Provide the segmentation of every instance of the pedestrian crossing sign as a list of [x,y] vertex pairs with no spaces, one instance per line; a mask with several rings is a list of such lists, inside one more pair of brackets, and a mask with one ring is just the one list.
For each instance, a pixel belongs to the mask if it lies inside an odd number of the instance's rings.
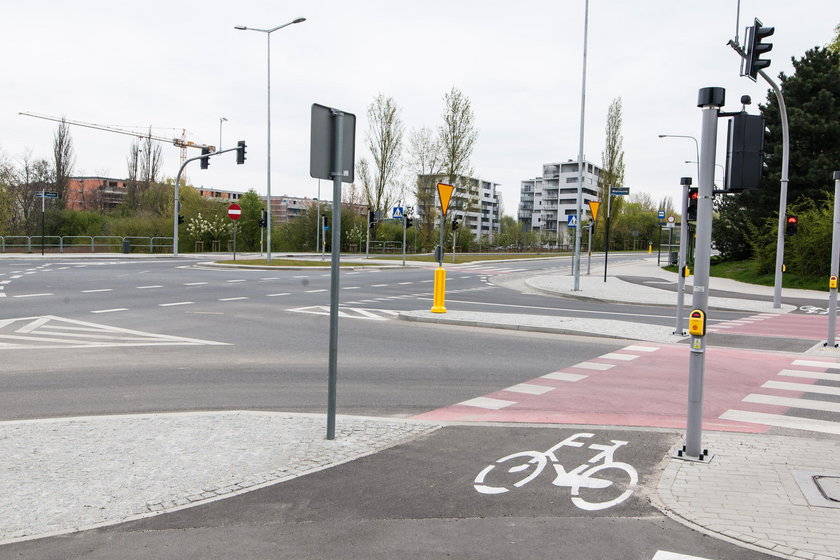
[[577,215],[570,215],[568,216],[567,217],[567,227],[572,228],[578,227],[577,226]]

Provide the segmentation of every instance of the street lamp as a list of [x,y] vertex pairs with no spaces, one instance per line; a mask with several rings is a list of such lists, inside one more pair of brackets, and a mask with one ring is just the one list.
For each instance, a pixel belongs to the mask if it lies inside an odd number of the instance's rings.
[[220,130],[219,135],[219,142],[218,151],[222,150],[222,123],[227,121],[229,120],[225,117],[220,117],[220,121],[219,130]]
[[659,134],[658,137],[661,138],[685,138],[692,139],[695,144],[696,149],[697,175],[697,179],[699,183],[700,170],[700,166],[699,161],[700,160],[699,153],[699,144],[696,138],[692,136],[684,135]]
[[267,157],[267,185],[266,206],[267,210],[266,219],[266,240],[267,244],[266,259],[267,264],[271,262],[271,224],[272,220],[271,197],[271,129],[270,110],[271,106],[270,87],[271,83],[270,44],[270,36],[273,32],[293,24],[297,24],[306,21],[302,17],[281,25],[268,29],[253,28],[244,26],[234,26],[235,29],[245,31],[250,30],[265,33],[267,38]]
[[[725,169],[723,165],[716,163],[715,166],[721,169],[722,177],[722,182],[725,177]],[[686,160],[685,163],[689,164],[692,163],[699,164],[699,162],[690,160]]]

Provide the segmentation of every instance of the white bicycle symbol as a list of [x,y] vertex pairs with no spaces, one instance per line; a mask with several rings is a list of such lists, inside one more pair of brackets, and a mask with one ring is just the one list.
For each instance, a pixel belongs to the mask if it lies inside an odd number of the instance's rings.
[[825,308],[817,307],[809,305],[800,306],[800,310],[805,312],[808,314],[812,314],[827,315],[829,312],[829,310]]
[[[503,486],[492,486],[486,483],[487,478],[500,464],[519,459],[525,460],[508,468],[506,473],[517,473],[533,469],[526,477],[512,484],[512,488],[519,488],[527,484],[539,476],[551,460],[557,476],[551,484],[571,488],[571,499],[574,505],[581,509],[592,511],[606,509],[622,502],[631,496],[638,481],[638,474],[634,467],[626,463],[613,461],[615,450],[629,443],[625,441],[611,440],[612,445],[590,444],[588,448],[600,451],[587,462],[567,472],[554,453],[563,447],[583,447],[586,443],[576,440],[595,436],[591,433],[578,433],[567,438],[544,452],[534,451],[517,452],[504,457],[483,469],[477,476],[474,482],[475,489],[481,494],[499,494],[508,492],[510,488]],[[598,500],[586,499],[580,495],[580,489],[605,489],[618,484],[607,478],[596,478],[595,474],[610,469],[623,471],[629,479],[625,490],[616,497],[602,501]],[[493,478],[498,478],[499,474],[493,474]],[[504,470],[500,467],[497,472]],[[601,464],[594,464],[604,460]]]

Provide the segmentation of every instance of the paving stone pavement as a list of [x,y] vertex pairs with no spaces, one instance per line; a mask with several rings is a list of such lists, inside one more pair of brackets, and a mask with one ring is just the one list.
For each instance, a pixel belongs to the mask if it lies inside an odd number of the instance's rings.
[[663,471],[658,488],[658,496],[666,510],[704,530],[785,558],[816,560],[840,560],[840,508],[812,506],[794,477],[796,471],[828,472],[840,476],[840,442],[835,440],[716,432],[704,432],[703,446],[715,457],[707,464],[672,459]]
[[236,411],[87,417],[0,422],[0,544],[122,522],[242,493],[349,461],[436,430],[437,426],[420,422],[389,419],[339,416],[336,422],[336,439],[327,441],[325,415]]

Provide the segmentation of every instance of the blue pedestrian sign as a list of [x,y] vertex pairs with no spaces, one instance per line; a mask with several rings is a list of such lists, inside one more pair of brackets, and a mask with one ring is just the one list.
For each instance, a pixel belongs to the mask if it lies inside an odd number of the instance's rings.
[[395,206],[397,207],[393,207],[392,212],[392,217],[395,219],[399,219],[403,217],[404,211],[403,207]]
[[663,210],[659,210],[658,213],[658,219],[662,220],[663,219],[665,218],[665,211]]
[[567,227],[569,228],[573,228],[577,227],[578,220],[577,219],[577,215],[568,215],[567,218]]

